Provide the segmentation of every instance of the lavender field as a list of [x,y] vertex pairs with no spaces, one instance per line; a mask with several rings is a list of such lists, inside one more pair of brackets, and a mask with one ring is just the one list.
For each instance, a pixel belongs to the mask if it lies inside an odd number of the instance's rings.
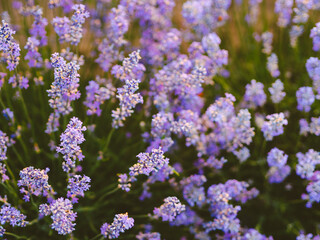
[[0,239],[55,240],[65,239],[80,240],[122,239],[161,240],[320,240],[320,0],[0,0]]

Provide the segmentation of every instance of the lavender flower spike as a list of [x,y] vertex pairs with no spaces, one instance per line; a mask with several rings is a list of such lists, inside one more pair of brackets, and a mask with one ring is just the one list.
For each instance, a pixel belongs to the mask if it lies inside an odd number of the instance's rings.
[[272,140],[274,136],[277,136],[282,134],[283,132],[283,126],[288,124],[288,122],[283,113],[274,113],[276,114],[269,115],[265,118],[270,121],[265,121],[263,124],[262,129],[261,129],[264,134],[265,139],[268,141]]
[[129,217],[128,218],[128,213],[124,213],[126,214],[119,214],[115,215],[114,219],[112,224],[104,223],[101,227],[101,233],[105,238],[114,239],[119,237],[120,233],[123,233],[124,231],[129,229],[133,227],[134,223],[134,219]]
[[67,128],[63,134],[61,134],[60,138],[61,144],[60,142],[60,146],[55,149],[62,154],[65,161],[64,163],[63,161],[63,169],[65,172],[69,172],[71,168],[75,168],[76,160],[82,161],[84,157],[82,153],[82,151],[79,145],[85,141],[84,136],[82,132],[86,130],[86,126],[82,126],[82,122],[77,118],[73,117],[67,126]]
[[46,216],[51,214],[51,218],[53,221],[52,225],[51,223],[51,228],[57,231],[59,235],[64,235],[69,234],[74,230],[75,230],[74,226],[77,225],[73,222],[76,220],[77,213],[72,212],[73,206],[69,199],[59,198],[58,199],[53,201],[50,205],[46,204],[41,204],[39,207],[39,213]]
[[162,218],[162,221],[167,221],[171,222],[175,219],[177,215],[184,211],[185,211],[186,208],[184,204],[181,204],[178,198],[176,197],[168,197],[163,201],[166,202],[159,207],[160,208],[155,208],[153,212],[156,218]]

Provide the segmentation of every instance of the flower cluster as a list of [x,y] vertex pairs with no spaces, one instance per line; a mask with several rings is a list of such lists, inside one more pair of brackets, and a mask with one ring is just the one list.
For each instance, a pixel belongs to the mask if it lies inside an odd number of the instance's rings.
[[155,219],[156,218],[162,218],[162,221],[167,221],[171,222],[181,213],[186,209],[184,204],[181,204],[181,203],[177,197],[168,197],[164,199],[164,204],[162,204],[159,208],[155,208],[153,211]]
[[79,70],[79,65],[74,61],[67,63],[63,57],[59,56],[59,53],[54,53],[51,57],[51,63],[54,68],[54,81],[51,86],[51,89],[47,91],[50,98],[49,103],[50,107],[55,111],[50,115],[47,125],[46,133],[50,133],[58,130],[57,128],[59,125],[59,118],[61,114],[65,115],[69,113],[73,110],[70,102],[80,98],[80,93],[77,89],[79,85],[79,75],[77,71]]
[[105,238],[112,239],[118,238],[120,234],[131,228],[134,226],[134,219],[129,217],[128,218],[128,213],[124,213],[126,214],[116,214],[111,224],[105,223],[101,226],[101,233]]
[[48,177],[47,173],[49,172],[49,168],[44,169],[46,170],[35,169],[35,168],[31,166],[32,167],[27,167],[20,171],[20,179],[18,182],[18,186],[22,188],[20,188],[20,192],[24,194],[24,198],[23,198],[26,202],[30,201],[31,194],[37,196],[41,195],[45,197],[50,198],[55,194],[52,187],[51,186],[48,182]]
[[74,175],[69,179],[67,189],[68,187],[67,197],[71,198],[73,204],[78,202],[78,200],[77,196],[85,197],[84,196],[84,192],[88,190],[90,188],[90,184],[91,180],[88,176],[84,175],[85,176],[78,175]]
[[12,35],[16,33],[10,28],[8,23],[3,20],[2,21],[2,25],[0,28],[0,51],[3,51],[6,56],[5,58],[8,65],[7,68],[11,71],[15,69],[19,63],[20,57],[20,48],[19,44],[15,42]]
[[270,183],[277,183],[281,182],[289,175],[290,171],[290,166],[286,165],[288,157],[289,156],[282,151],[277,148],[273,148],[268,154],[267,159],[268,164],[270,168],[267,174]]
[[137,65],[140,58],[139,51],[137,51],[130,54],[128,58],[124,59],[122,68],[119,69],[121,73],[120,79],[125,81],[125,85],[121,88],[117,89],[117,97],[120,102],[120,107],[112,111],[113,123],[112,122],[113,127],[117,128],[123,126],[123,121],[133,113],[133,110],[138,103],[143,103],[143,99],[140,93],[134,93],[139,89],[138,85],[140,82],[140,80],[131,78],[131,73],[133,68]]
[[73,227],[77,224],[74,223],[78,214],[73,212],[73,206],[70,200],[62,198],[58,198],[57,200],[53,200],[49,205],[47,204],[41,204],[39,207],[39,213],[42,215],[46,216],[51,215],[51,218],[53,222],[51,225],[51,228],[57,231],[59,235],[64,235],[72,233],[72,232],[75,228]]
[[263,133],[265,138],[267,141],[271,141],[273,138],[274,137],[283,134],[284,130],[283,131],[283,126],[288,124],[288,122],[283,113],[275,113],[270,115],[269,115],[265,118],[269,121],[264,121],[262,128],[263,129],[261,129]]
[[61,141],[60,145],[61,146],[56,148],[57,152],[61,153],[62,154],[65,161],[63,163],[63,171],[68,172],[76,166],[76,160],[82,161],[84,157],[84,156],[81,149],[79,145],[85,141],[85,140],[84,136],[82,132],[86,130],[86,126],[82,126],[82,122],[77,118],[73,117],[68,124],[66,129],[64,133],[60,135],[60,141]]

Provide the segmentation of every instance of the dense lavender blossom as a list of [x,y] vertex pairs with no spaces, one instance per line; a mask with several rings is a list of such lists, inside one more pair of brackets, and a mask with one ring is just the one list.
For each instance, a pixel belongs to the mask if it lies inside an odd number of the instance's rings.
[[315,51],[319,51],[320,49],[320,22],[318,22],[315,27],[311,29],[310,37],[313,39],[313,50]]
[[73,5],[72,9],[75,11],[71,18],[71,20],[66,17],[61,18],[59,17],[55,17],[52,22],[53,25],[56,32],[59,36],[60,43],[61,42],[65,42],[63,41],[69,42],[73,45],[78,45],[79,42],[82,37],[82,31],[83,33],[82,25],[84,24],[85,20],[85,19],[89,17],[89,12],[85,10],[85,6],[81,4],[75,4],[77,5]]
[[295,13],[295,15],[292,21],[295,23],[305,23],[308,21],[309,15],[309,11],[312,7],[313,1],[311,0],[296,0],[295,3],[296,3],[296,7],[293,9]]
[[299,236],[297,236],[296,240],[319,240],[320,238],[320,236],[319,235],[313,236],[314,235],[310,233],[308,234],[301,233]]
[[74,175],[69,179],[67,189],[68,187],[67,197],[71,198],[73,204],[78,202],[78,200],[77,196],[81,196],[82,197],[84,196],[84,192],[88,190],[90,188],[90,184],[91,180],[88,176],[84,175],[83,176],[79,175]]
[[288,157],[289,156],[282,151],[277,148],[273,148],[268,154],[267,160],[270,167],[281,167],[285,165],[287,161]]
[[[269,55],[270,53],[271,55],[272,50],[273,34],[274,33],[268,32],[264,32],[261,36],[262,41],[263,45],[263,49],[262,52],[264,52],[264,53]],[[256,0],[252,0],[254,1]]]
[[205,196],[205,192],[204,187],[201,186],[207,181],[206,176],[202,175],[193,175],[180,181],[180,183],[183,187],[183,193],[184,197],[191,207],[192,206],[197,205],[201,207],[205,202],[206,197]]
[[26,202],[30,201],[31,194],[37,196],[41,195],[48,198],[52,197],[55,193],[52,188],[50,184],[48,182],[48,177],[47,173],[49,172],[49,167],[44,170],[36,169],[33,167],[27,167],[20,171],[20,179],[17,185],[22,188],[20,188],[20,192],[24,194],[23,198]]
[[251,79],[251,83],[246,85],[246,91],[244,96],[244,100],[248,102],[249,106],[253,108],[257,107],[262,106],[265,104],[266,100],[266,95],[264,91],[264,85],[261,83],[253,79],[252,81]]
[[270,183],[279,183],[283,181],[290,173],[291,169],[288,165],[285,165],[280,167],[274,166],[272,166],[267,173],[267,176]]
[[6,155],[8,146],[11,146],[13,143],[11,139],[9,139],[9,137],[4,132],[0,131],[0,161],[6,160],[7,158],[7,156]]
[[296,93],[297,100],[298,104],[297,109],[301,111],[309,112],[311,110],[311,106],[315,100],[315,95],[314,97],[313,89],[310,87],[300,87]]
[[134,219],[129,217],[128,218],[128,213],[124,213],[126,214],[116,214],[111,224],[105,223],[101,226],[101,233],[105,238],[112,239],[118,238],[120,234],[131,228],[134,226]]
[[4,203],[6,204],[3,204],[0,210],[0,224],[3,225],[7,223],[8,223],[13,227],[15,226],[24,227],[30,222],[26,221],[25,222],[26,217],[25,215],[20,212],[20,211],[13,207],[8,203]]
[[307,179],[311,178],[314,172],[316,165],[320,163],[320,153],[313,150],[314,149],[309,149],[307,153],[304,154],[300,152],[296,154],[296,155],[298,159],[298,163],[296,166],[296,172],[301,178],[305,178]]
[[[143,103],[143,99],[140,93],[134,93],[139,89],[138,85],[141,81],[136,79],[131,79],[129,74],[129,76],[124,78],[125,80],[125,85],[121,88],[117,89],[117,97],[120,102],[120,107],[115,110],[112,110],[112,114],[113,120],[112,125],[116,128],[124,126],[123,121],[133,113],[135,106],[139,103]],[[139,51],[138,52],[134,52],[130,54],[130,58],[123,61],[123,67],[125,72],[131,72],[132,67],[135,66],[140,58]]]
[[162,204],[159,208],[155,208],[153,212],[156,218],[162,218],[162,221],[167,221],[171,222],[175,219],[177,215],[184,211],[185,211],[185,205],[180,203],[179,199],[176,197],[168,197],[164,199],[164,204]]
[[58,53],[54,53],[51,58],[51,63],[54,68],[54,77],[55,79],[51,86],[51,89],[47,91],[50,98],[49,103],[50,107],[55,111],[50,115],[48,120],[46,132],[49,133],[56,131],[58,126],[60,114],[65,115],[69,113],[73,110],[71,106],[71,102],[75,100],[80,98],[80,93],[77,89],[79,85],[79,75],[77,72],[79,69],[79,65],[74,61],[67,63]]
[[274,53],[272,53],[267,59],[267,68],[271,75],[271,76],[275,78],[279,76],[280,74],[280,73],[278,65],[278,58],[276,54]]
[[43,60],[40,53],[38,51],[38,46],[40,45],[40,41],[33,37],[29,37],[25,46],[25,50],[26,48],[28,51],[25,57],[26,60],[29,60],[29,66],[32,67],[42,67],[43,61]]
[[76,4],[71,8],[75,11],[72,17],[71,16],[70,35],[70,41],[72,45],[78,45],[79,42],[82,37],[82,31],[83,33],[82,25],[84,24],[85,20],[85,19],[89,17],[89,12],[85,10],[85,5],[80,4]]
[[274,137],[283,134],[284,130],[283,131],[283,126],[288,124],[288,122],[283,113],[276,113],[274,114],[269,115],[265,118],[269,121],[264,121],[263,125],[261,130],[262,130],[263,133],[265,138],[267,141],[271,141],[273,138]]
[[287,93],[283,92],[284,88],[284,86],[280,79],[278,79],[271,85],[273,86],[268,89],[271,95],[271,99],[273,103],[277,103],[281,102],[286,95],[286,94]]
[[240,150],[236,151],[233,152],[237,158],[238,158],[241,163],[247,160],[250,156],[250,152],[248,148],[246,147],[241,148]]
[[86,86],[87,95],[86,96],[86,101],[83,103],[88,107],[87,114],[90,115],[97,114],[95,115],[100,116],[102,111],[100,107],[105,101],[115,95],[115,88],[111,85],[113,84],[109,83],[104,87],[99,87],[99,84],[95,81],[90,81],[88,86]]
[[231,94],[226,94],[226,97],[217,99],[214,104],[213,104],[207,109],[206,114],[212,122],[213,121],[219,123],[225,122],[231,118],[231,116],[233,116],[235,109],[234,111],[234,106],[233,102],[235,102],[235,97]]
[[136,176],[140,174],[142,174],[149,175],[150,173],[155,171],[156,172],[164,166],[169,164],[169,159],[164,156],[161,148],[157,149],[152,149],[151,154],[149,153],[141,153],[136,156],[139,158],[138,163],[134,164],[130,169],[130,176]]
[[13,88],[19,87],[21,89],[27,89],[29,86],[29,82],[28,78],[25,77],[18,74],[13,76],[8,79],[8,83],[10,83],[11,84]]
[[320,201],[320,178],[319,171],[316,171],[311,178],[311,182],[308,185],[306,189],[306,190],[308,194],[302,194],[302,199],[307,200],[308,200],[306,207],[311,208],[313,203],[315,202],[319,203]]
[[49,205],[47,204],[41,204],[39,207],[39,213],[44,216],[51,215],[51,218],[53,222],[51,225],[51,228],[57,231],[59,235],[64,235],[69,234],[74,230],[75,230],[74,226],[77,225],[73,222],[76,220],[77,215],[78,214],[73,212],[73,206],[70,200],[62,198],[58,198],[57,200],[53,200]]
[[251,0],[247,3],[249,3],[249,12],[246,16],[245,18],[246,20],[249,24],[253,24],[257,21],[259,12],[260,11],[259,8],[259,4],[263,1],[261,0]]
[[306,68],[309,76],[313,81],[313,87],[316,92],[317,90],[317,98],[319,98],[320,92],[320,61],[319,59],[314,57],[310,57],[307,61],[306,64]]
[[279,14],[278,22],[278,26],[282,27],[286,27],[290,22],[292,11],[293,4],[293,0],[277,0],[275,3],[275,12]]
[[76,164],[76,160],[82,161],[84,157],[84,156],[81,149],[79,145],[85,141],[84,136],[82,132],[86,130],[86,126],[82,126],[82,122],[77,118],[73,117],[68,124],[66,129],[64,133],[60,135],[60,141],[61,141],[60,145],[61,146],[56,148],[57,152],[61,153],[62,154],[65,161],[63,163],[63,169],[65,172],[69,172],[72,168],[75,168]]
[[15,42],[12,35],[16,33],[14,32],[4,20],[2,20],[2,25],[0,29],[0,51],[3,51],[6,55],[5,59],[8,65],[7,68],[11,71],[15,69],[19,63],[20,57],[20,49],[19,44]]
[[311,133],[317,135],[315,136],[319,136],[320,134],[320,117],[318,118],[316,118],[312,117],[311,120],[310,125],[308,127],[308,131]]

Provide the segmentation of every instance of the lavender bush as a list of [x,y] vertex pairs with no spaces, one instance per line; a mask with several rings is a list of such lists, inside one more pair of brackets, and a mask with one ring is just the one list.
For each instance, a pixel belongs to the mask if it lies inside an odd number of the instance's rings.
[[0,0],[1,23],[0,32],[0,239],[62,239],[85,240],[118,239],[158,240],[162,239],[289,240],[320,240],[320,149],[318,145],[320,132],[320,0],[54,0]]

